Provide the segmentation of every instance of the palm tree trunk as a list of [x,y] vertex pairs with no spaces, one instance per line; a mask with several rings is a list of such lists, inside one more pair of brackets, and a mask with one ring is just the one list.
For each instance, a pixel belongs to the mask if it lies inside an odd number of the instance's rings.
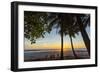
[[63,23],[61,26],[61,60],[63,60],[64,59],[63,54]]
[[60,21],[61,27],[60,25],[61,31],[61,55],[60,59],[63,60],[64,59],[63,52],[63,22],[62,24],[63,20],[63,16],[64,15],[60,14],[57,16],[62,20]]
[[81,34],[83,38],[83,40],[87,49],[89,55],[90,57],[90,40],[86,32],[85,28],[83,28],[83,24],[80,18],[81,17],[77,17],[78,22]]
[[73,53],[75,58],[77,58],[77,56],[74,49],[72,39],[73,38],[69,35],[71,43],[72,51]]

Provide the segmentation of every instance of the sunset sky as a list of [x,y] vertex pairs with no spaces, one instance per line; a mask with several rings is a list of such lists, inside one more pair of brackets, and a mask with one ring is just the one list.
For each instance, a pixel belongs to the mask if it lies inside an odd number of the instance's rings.
[[[39,49],[59,49],[60,51],[61,47],[61,39],[60,34],[58,34],[56,29],[53,29],[50,34],[46,33],[45,36],[45,38],[41,38],[37,39],[35,44],[31,44],[31,42],[27,39],[25,37],[25,44],[24,42],[25,50]],[[80,32],[79,35],[76,35],[76,38],[73,38],[73,42],[74,48],[78,48],[77,49],[81,48],[85,48],[85,46],[82,38]],[[67,35],[68,36],[64,36],[64,40],[63,47],[64,45],[64,50],[68,50],[72,48],[71,47],[69,36]],[[90,29],[88,26],[86,29],[87,33],[89,36],[90,39]]]

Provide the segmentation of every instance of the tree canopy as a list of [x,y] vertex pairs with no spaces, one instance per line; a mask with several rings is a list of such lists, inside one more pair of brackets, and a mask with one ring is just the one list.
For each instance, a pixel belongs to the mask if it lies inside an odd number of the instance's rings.
[[[63,28],[63,34],[66,35],[67,35],[67,34],[72,36],[75,37],[75,34],[79,32],[80,30],[79,24],[77,22],[77,17],[79,16],[81,19],[83,23],[83,28],[85,28],[90,21],[89,22],[90,18],[88,14],[77,14],[61,13],[55,13],[41,12],[37,12],[25,11],[24,14],[24,30],[25,28],[24,32],[25,38],[29,39],[31,42],[31,43],[35,43],[37,38],[41,38],[42,37],[43,39],[46,32],[50,33],[54,25],[56,29],[60,28],[59,33],[61,33],[61,28]],[[62,25],[64,26],[61,26]]]
[[46,21],[47,17],[47,13],[43,13],[33,12],[29,12],[25,11],[24,14],[24,30],[25,28],[24,33],[25,38],[29,39],[31,42],[31,44],[36,42],[36,39],[41,37],[44,38],[44,36],[46,29],[45,31],[47,24],[47,19]]

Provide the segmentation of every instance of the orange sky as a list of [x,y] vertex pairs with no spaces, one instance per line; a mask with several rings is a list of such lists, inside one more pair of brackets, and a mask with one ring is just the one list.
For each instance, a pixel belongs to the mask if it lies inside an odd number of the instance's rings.
[[[61,44],[59,43],[40,43],[42,44],[37,43],[39,44],[34,44],[30,45],[32,44],[27,44],[25,45],[25,49],[29,49],[27,48],[32,49],[59,49],[60,51],[61,47]],[[78,43],[74,43],[74,48],[85,48],[85,47],[84,43],[80,42]],[[69,50],[67,49],[71,49],[71,44],[69,43],[64,43],[63,46],[63,48]]]

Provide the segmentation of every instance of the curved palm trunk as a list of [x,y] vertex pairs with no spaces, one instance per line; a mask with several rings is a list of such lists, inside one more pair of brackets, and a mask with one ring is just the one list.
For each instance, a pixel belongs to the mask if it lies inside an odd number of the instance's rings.
[[90,40],[86,32],[85,28],[83,28],[83,24],[80,18],[81,17],[77,17],[77,19],[79,26],[81,34],[83,38],[83,40],[87,49],[87,50],[90,57]]
[[73,53],[75,58],[77,58],[77,56],[74,49],[72,39],[73,38],[69,35],[71,43],[72,51]]

